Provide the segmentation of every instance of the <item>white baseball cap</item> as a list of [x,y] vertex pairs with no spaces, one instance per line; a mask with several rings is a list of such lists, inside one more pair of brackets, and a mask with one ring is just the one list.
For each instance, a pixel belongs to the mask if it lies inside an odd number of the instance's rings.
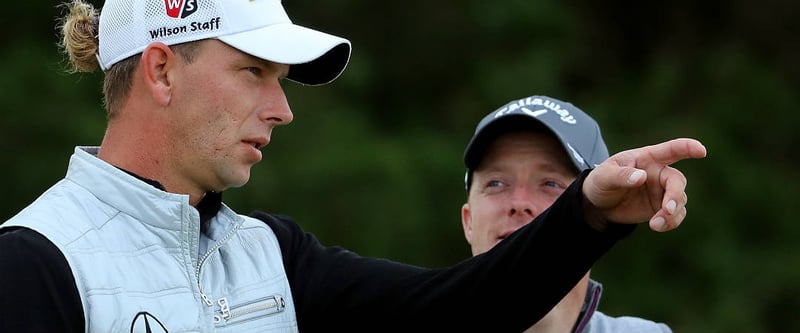
[[99,48],[97,57],[103,70],[107,70],[114,64],[131,56],[142,52],[149,44],[157,41],[169,45],[205,39],[215,38],[241,51],[265,60],[290,65],[288,79],[307,85],[319,85],[331,82],[341,74],[349,61],[351,49],[350,42],[343,38],[293,24],[279,0],[106,0],[101,11],[98,30]]

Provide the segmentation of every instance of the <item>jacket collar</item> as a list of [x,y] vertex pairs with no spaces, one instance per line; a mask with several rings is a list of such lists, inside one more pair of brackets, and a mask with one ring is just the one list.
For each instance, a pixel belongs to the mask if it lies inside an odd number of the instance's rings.
[[222,208],[222,194],[217,192],[208,192],[194,210],[190,204],[188,195],[166,192],[159,182],[141,177],[128,171],[116,167],[98,158],[99,147],[91,146],[75,147],[75,152],[71,158],[66,178],[80,184],[87,190],[97,197],[102,199],[123,213],[130,215],[145,223],[152,224],[157,227],[175,230],[181,230],[181,221],[187,218],[198,221],[197,225],[207,225],[211,218],[218,214]]
[[574,329],[573,330],[574,333],[581,333],[585,329],[596,310],[600,300],[603,288],[602,284],[594,280],[590,279],[588,284],[587,291],[583,305]]

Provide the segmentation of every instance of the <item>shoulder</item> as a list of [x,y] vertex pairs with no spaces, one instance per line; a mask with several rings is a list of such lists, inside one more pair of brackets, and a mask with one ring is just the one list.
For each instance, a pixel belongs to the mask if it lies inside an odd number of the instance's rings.
[[0,229],[0,255],[3,259],[3,264],[28,262],[32,258],[42,258],[63,257],[63,255],[53,243],[41,234],[29,228],[13,226]]
[[285,215],[268,213],[256,210],[248,214],[249,217],[262,222],[270,228],[276,237],[284,254],[284,259],[287,260],[286,255],[290,253],[296,254],[301,251],[307,251],[320,246],[319,241],[310,233],[304,230],[290,217]]
[[264,223],[272,229],[280,239],[295,234],[301,234],[304,232],[300,226],[290,217],[285,215],[267,213],[263,211],[256,210],[247,215],[248,217],[256,219]]
[[588,325],[582,333],[595,333],[608,332],[623,333],[627,332],[636,333],[672,333],[671,328],[665,324],[642,318],[630,316],[626,316],[612,317],[598,311],[593,314]]
[[[23,227],[5,227],[0,230],[0,272],[13,272],[13,274],[0,274],[0,299],[6,300],[11,299],[15,302],[0,302],[0,312],[16,314],[13,316],[0,316],[0,331],[41,331],[82,332],[84,327],[82,303],[71,270],[64,256],[54,244],[36,231]],[[36,309],[36,311],[19,311],[19,309]]]
[[24,227],[7,227],[0,230],[0,271],[12,271],[16,274],[2,274],[8,279],[14,279],[18,282],[30,281],[53,277],[60,279],[72,280],[72,274],[65,256],[54,243],[41,234],[31,229]]

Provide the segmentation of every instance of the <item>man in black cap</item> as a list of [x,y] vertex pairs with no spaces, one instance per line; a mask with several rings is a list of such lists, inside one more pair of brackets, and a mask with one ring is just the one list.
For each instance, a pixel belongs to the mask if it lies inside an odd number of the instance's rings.
[[[546,96],[531,96],[523,99],[512,101],[484,117],[465,151],[467,202],[462,207],[462,226],[473,255],[484,253],[546,210],[582,172],[593,168],[607,159],[609,154],[596,121],[572,104]],[[588,271],[575,287],[544,318],[525,332],[572,332],[576,333],[603,332],[672,332],[667,325],[635,317],[610,317],[596,310],[602,291],[602,284],[590,279]],[[574,251],[574,247],[566,243],[562,251]],[[558,256],[558,252],[544,255]]]

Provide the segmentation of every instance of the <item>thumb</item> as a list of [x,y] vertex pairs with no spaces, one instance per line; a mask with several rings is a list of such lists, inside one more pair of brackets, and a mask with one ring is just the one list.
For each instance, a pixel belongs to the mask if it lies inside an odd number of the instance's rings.
[[624,179],[627,179],[627,184],[630,187],[636,187],[641,185],[645,182],[646,178],[646,171],[636,168],[629,167],[631,168],[623,168],[622,172],[624,176],[628,176]]
[[617,206],[629,190],[642,186],[645,182],[647,177],[647,171],[633,167],[627,167],[611,164],[604,164],[599,167],[590,173],[584,185],[584,194],[590,202],[596,207],[602,209],[607,209]]

